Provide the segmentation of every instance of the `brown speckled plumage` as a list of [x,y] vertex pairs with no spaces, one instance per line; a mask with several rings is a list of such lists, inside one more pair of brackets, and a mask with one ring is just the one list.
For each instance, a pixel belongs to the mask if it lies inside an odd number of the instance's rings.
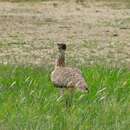
[[[64,53],[64,52],[62,54],[62,51],[64,51],[65,51],[66,47],[65,48],[65,44],[59,44],[58,46],[59,50],[63,50],[61,51],[59,52],[61,52],[59,58],[57,59],[54,71],[51,74],[51,80],[56,87],[63,88],[73,88],[81,90],[79,91],[84,91],[88,90],[88,88],[84,79],[82,75],[80,70],[76,68],[66,67],[65,68],[64,58],[65,60]],[[64,49],[63,47],[64,45]]]

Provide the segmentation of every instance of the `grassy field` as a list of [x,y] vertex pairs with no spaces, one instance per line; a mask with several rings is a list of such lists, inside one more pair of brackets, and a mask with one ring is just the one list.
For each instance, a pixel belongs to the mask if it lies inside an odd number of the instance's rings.
[[[89,86],[90,92],[89,94],[82,93],[76,92],[71,96],[66,92],[67,96],[61,97],[59,95],[59,90],[54,87],[49,80],[50,70],[43,68],[17,66],[1,65],[0,68],[0,130],[129,130],[130,128],[130,77],[130,71],[126,69],[121,69],[102,67],[98,66],[86,68],[81,68],[82,71]],[[66,100],[70,101],[71,105],[70,107],[65,105]]]
[[[91,0],[70,0],[57,1],[49,0],[38,0],[39,2],[35,0],[6,0],[0,0],[0,130],[130,130],[130,45],[130,1],[128,0]],[[67,65],[74,66],[79,66],[88,84],[90,90],[89,94],[85,93],[76,92],[72,95],[66,91],[65,96],[60,97],[59,90],[52,85],[49,79],[50,73],[56,57],[57,51],[57,42],[67,43],[66,60]],[[9,2],[11,1],[19,1],[17,2]]]

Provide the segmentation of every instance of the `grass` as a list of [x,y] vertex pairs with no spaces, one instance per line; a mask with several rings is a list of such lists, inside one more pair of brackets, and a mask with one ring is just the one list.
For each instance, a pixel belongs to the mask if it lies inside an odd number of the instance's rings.
[[0,130],[129,130],[130,128],[130,80],[130,72],[126,69],[122,69],[102,67],[98,66],[94,67],[84,68],[81,69],[87,81],[89,86],[90,92],[89,94],[84,94],[79,92],[75,92],[73,96],[69,96],[71,100],[71,106],[67,108],[65,105],[66,96],[60,98],[58,89],[54,88],[49,79],[50,70],[43,68],[15,66],[5,65],[0,65]]
[[112,21],[103,21],[98,23],[99,26],[103,26],[116,28],[120,28],[120,29],[124,28],[129,29],[130,28],[129,24],[130,20],[130,18],[127,18],[123,19],[115,19],[117,20],[110,22]]

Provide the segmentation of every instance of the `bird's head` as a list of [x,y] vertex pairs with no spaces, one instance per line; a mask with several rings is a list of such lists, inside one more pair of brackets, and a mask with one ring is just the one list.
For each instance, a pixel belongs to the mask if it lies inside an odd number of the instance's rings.
[[57,45],[59,50],[64,50],[65,52],[66,48],[66,44],[62,43],[58,43]]

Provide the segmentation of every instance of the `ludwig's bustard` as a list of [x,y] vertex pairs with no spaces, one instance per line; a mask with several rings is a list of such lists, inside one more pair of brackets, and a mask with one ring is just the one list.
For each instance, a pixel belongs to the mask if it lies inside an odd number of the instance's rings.
[[59,53],[58,57],[56,61],[54,70],[51,74],[51,80],[53,84],[57,87],[62,88],[67,88],[78,89],[83,92],[86,91],[88,91],[88,87],[82,75],[80,70],[76,68],[66,67],[65,64],[65,56],[66,44],[57,44],[58,46]]

